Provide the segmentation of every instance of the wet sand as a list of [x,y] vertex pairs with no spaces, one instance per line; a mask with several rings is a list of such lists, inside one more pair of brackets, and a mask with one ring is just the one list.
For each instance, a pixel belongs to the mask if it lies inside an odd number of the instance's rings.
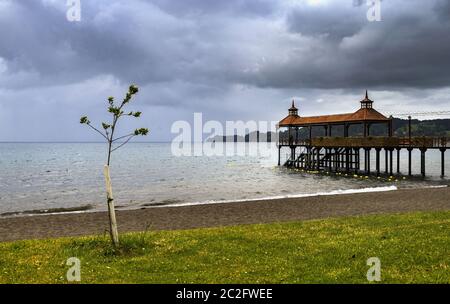
[[[400,213],[418,211],[427,211],[450,210],[450,187],[438,188],[400,190],[387,192],[351,194],[270,200],[176,207],[163,207],[117,211],[117,218],[120,232],[142,231],[147,229],[160,230],[172,230],[235,225],[293,221],[371,214],[394,213]],[[106,212],[86,212],[88,213],[65,214],[30,216],[6,218],[0,219],[0,242],[28,239],[36,239],[75,236],[104,234],[108,228],[108,217]]]

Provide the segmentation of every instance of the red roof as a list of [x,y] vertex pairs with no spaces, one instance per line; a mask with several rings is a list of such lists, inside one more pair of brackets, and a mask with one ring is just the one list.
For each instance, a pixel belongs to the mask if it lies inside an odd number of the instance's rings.
[[336,124],[341,124],[347,122],[352,123],[368,121],[388,121],[390,120],[377,111],[371,108],[362,108],[354,113],[338,114],[332,115],[316,116],[306,117],[302,117],[295,115],[289,115],[279,122],[279,126],[304,126],[313,125]]

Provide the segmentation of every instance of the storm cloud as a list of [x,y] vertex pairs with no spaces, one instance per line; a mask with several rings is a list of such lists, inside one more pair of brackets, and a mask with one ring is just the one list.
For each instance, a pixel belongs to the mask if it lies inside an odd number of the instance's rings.
[[144,122],[154,131],[152,140],[170,140],[170,124],[176,119],[189,119],[194,111],[203,112],[207,119],[228,120],[277,120],[283,117],[290,99],[297,98],[303,113],[316,114],[353,109],[366,88],[372,90],[380,110],[413,111],[428,103],[430,108],[449,107],[448,95],[450,83],[450,3],[445,0],[384,0],[381,4],[381,22],[369,22],[366,17],[369,8],[365,1],[299,0],[232,0],[228,1],[188,0],[82,0],[82,21],[68,23],[66,0],[0,0],[0,140],[90,140],[76,123],[79,115],[93,112],[95,118],[102,119],[102,100],[111,95],[120,96],[129,83],[137,83],[142,89],[135,105],[144,111]]

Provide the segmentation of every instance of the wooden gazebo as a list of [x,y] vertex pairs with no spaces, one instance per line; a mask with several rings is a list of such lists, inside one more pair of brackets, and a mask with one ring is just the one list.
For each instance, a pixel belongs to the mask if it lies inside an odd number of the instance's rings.
[[[413,149],[419,149],[421,153],[421,174],[425,177],[425,152],[429,149],[439,149],[441,153],[441,175],[444,176],[444,158],[449,142],[447,138],[427,137],[411,137],[411,126],[409,126],[409,137],[393,137],[393,120],[392,116],[388,118],[373,108],[373,102],[366,91],[365,98],[360,101],[361,107],[353,113],[303,117],[298,114],[298,110],[293,101],[286,117],[279,122],[279,128],[288,128],[288,136],[279,136],[278,147],[278,166],[281,162],[281,148],[286,147],[290,148],[290,156],[286,161],[285,166],[317,171],[323,170],[330,171],[342,171],[359,173],[361,160],[360,151],[364,149],[364,174],[370,174],[371,158],[371,149],[376,150],[376,173],[380,176],[380,151],[384,149],[385,153],[385,173],[393,175],[393,151],[397,149],[397,173],[400,173],[400,150],[405,148],[409,151],[408,174],[412,175],[412,167],[411,162]],[[386,136],[371,136],[371,127],[375,124],[386,124]],[[354,125],[361,125],[363,130],[361,135],[349,137],[349,128]],[[309,128],[309,139],[299,139],[299,132],[300,128]],[[312,138],[312,128],[324,128],[323,136]],[[343,126],[343,134],[333,134],[332,129],[337,126]],[[297,154],[296,148],[300,148],[300,153]]]
[[353,125],[363,125],[363,136],[366,137],[370,135],[370,127],[374,124],[387,124],[387,135],[392,137],[392,118],[388,118],[374,109],[373,106],[373,101],[369,99],[367,90],[364,99],[360,101],[361,105],[360,109],[353,113],[352,113],[304,117],[298,116],[298,110],[295,106],[294,101],[292,101],[292,105],[289,111],[289,115],[279,122],[279,127],[287,127],[289,130],[289,139],[294,140],[293,130],[298,131],[299,128],[305,127],[309,128],[310,140],[312,136],[312,127],[323,127],[325,130],[325,136],[331,136],[332,132],[332,127],[340,125],[344,126],[344,134],[341,134],[345,137],[349,136],[349,128]]

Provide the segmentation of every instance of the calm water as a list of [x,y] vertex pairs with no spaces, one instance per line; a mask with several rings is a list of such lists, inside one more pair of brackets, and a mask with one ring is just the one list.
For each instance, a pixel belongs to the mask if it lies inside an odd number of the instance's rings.
[[[394,183],[373,178],[366,180],[319,175],[311,175],[277,168],[277,150],[274,145],[265,147],[264,156],[250,156],[180,157],[172,156],[170,144],[153,144],[133,143],[116,152],[113,156],[111,171],[116,204],[121,208],[138,208],[151,204],[172,204],[230,200],[240,200],[302,194],[310,194],[340,190],[390,186],[405,187],[422,187],[432,185],[449,184],[449,179],[439,179],[440,167],[440,153],[431,151],[427,152],[427,173],[432,176],[424,180],[417,178],[404,180]],[[56,144],[0,143],[0,214],[22,211],[61,208],[69,208],[90,205],[95,209],[104,209],[105,202],[104,183],[102,172],[105,159],[105,145],[93,143]],[[419,155],[415,154],[415,174],[419,173],[418,165]],[[450,160],[445,169],[450,172]],[[406,154],[402,154],[403,161],[407,161]],[[402,163],[403,169],[407,168],[406,163]]]

